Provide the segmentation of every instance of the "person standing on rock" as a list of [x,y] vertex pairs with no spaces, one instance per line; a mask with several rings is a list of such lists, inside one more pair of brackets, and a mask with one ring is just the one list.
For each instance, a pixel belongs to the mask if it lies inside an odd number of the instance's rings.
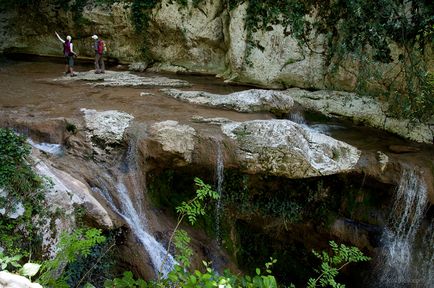
[[65,75],[70,74],[71,78],[78,75],[73,71],[74,63],[74,59],[77,55],[73,50],[72,37],[68,35],[66,38],[66,41],[61,38],[57,32],[55,32],[55,33],[57,37],[63,44],[63,48],[64,56],[66,60],[66,68]]
[[105,44],[103,40],[99,39],[97,35],[93,35],[92,38],[94,41],[93,47],[95,51],[95,72],[96,74],[105,73],[105,68],[104,64],[103,55],[106,50]]

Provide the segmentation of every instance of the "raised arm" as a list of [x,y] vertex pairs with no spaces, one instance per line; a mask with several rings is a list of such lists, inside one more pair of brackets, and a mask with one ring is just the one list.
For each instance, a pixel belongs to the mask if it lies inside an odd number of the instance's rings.
[[62,39],[56,31],[55,33],[56,35],[59,40],[63,43],[65,43],[65,40]]

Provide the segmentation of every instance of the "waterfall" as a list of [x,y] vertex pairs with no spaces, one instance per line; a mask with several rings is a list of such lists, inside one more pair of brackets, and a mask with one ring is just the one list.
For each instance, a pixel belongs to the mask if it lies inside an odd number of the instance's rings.
[[302,124],[300,125],[306,124],[306,121],[301,110],[297,109],[293,111],[288,115],[288,120],[289,120],[298,124]]
[[58,156],[62,156],[64,152],[63,149],[62,145],[58,144],[44,143],[37,143],[32,140],[33,139],[28,138],[27,141],[32,147],[36,147],[35,148],[45,152],[51,154]]
[[122,217],[128,225],[138,241],[146,251],[149,256],[156,274],[161,274],[164,279],[169,272],[173,270],[176,262],[172,255],[151,235],[148,229],[148,225],[145,213],[143,209],[145,205],[144,200],[144,191],[140,188],[141,186],[138,181],[137,168],[138,170],[137,157],[137,141],[130,141],[125,159],[120,166],[117,173],[116,196],[118,205],[116,205],[112,196],[104,187],[101,189],[95,187],[92,189],[104,197],[114,211]]
[[[427,191],[425,185],[419,177],[414,171],[407,168],[403,172],[395,197],[391,213],[389,217],[389,223],[383,233],[381,240],[383,244],[381,256],[379,258],[379,287],[393,287],[402,286],[429,287],[430,279],[432,279],[432,267],[433,231],[426,230],[427,235],[424,237],[428,240],[421,241],[419,236],[423,231],[422,222],[424,218],[427,207]],[[420,266],[426,264],[426,269],[428,274],[421,273]],[[424,261],[432,261],[427,263],[417,263],[424,259]],[[425,284],[429,285],[427,286],[418,286]],[[427,253],[431,253],[430,257]]]
[[221,209],[222,193],[224,177],[224,160],[221,145],[221,141],[217,140],[216,143],[216,149],[217,147],[216,156],[216,173],[217,193],[219,194],[219,198],[217,202],[216,209],[216,238],[219,244],[220,244],[221,240],[220,229],[220,221],[221,213],[220,215]]
[[[120,213],[128,224],[134,234],[146,250],[150,257],[153,266],[156,273],[161,273],[165,277],[173,268],[176,263],[174,259],[160,243],[151,235],[147,231],[147,227],[144,223],[143,218],[139,216],[133,204],[129,195],[130,193],[122,181],[118,183],[117,188],[121,204]],[[168,255],[163,265],[162,267],[163,260],[166,256]]]

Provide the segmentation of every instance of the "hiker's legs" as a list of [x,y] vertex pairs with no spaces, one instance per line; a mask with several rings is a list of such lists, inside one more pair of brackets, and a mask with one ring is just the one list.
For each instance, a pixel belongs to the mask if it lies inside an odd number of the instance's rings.
[[68,56],[68,60],[69,70],[71,76],[75,76],[73,66],[74,68],[74,63],[73,56]]
[[105,73],[105,67],[104,62],[103,55],[100,55],[100,63],[101,73]]
[[68,57],[65,57],[65,63],[66,61],[65,68],[65,74],[68,74],[69,72],[69,61]]
[[95,73],[100,73],[101,71],[99,63],[100,56],[97,52],[95,55]]

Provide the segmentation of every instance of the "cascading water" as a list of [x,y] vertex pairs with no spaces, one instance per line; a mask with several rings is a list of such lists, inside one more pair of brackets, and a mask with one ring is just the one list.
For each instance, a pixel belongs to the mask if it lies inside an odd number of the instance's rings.
[[219,194],[219,198],[217,202],[216,209],[216,238],[219,244],[220,244],[221,240],[220,229],[220,216],[221,208],[222,202],[221,204],[224,176],[224,162],[222,150],[221,145],[221,141],[217,139],[216,144],[217,151],[216,156],[216,173],[217,193]]
[[126,222],[137,239],[146,251],[149,256],[156,275],[162,275],[163,278],[167,276],[170,271],[174,268],[176,262],[172,255],[148,232],[148,224],[146,220],[146,216],[143,210],[144,205],[143,196],[143,192],[138,182],[137,171],[137,159],[136,161],[137,147],[135,141],[130,141],[130,145],[127,152],[126,159],[119,169],[117,179],[116,189],[117,195],[116,195],[119,205],[116,205],[114,199],[108,192],[103,189],[94,189],[94,191],[98,191],[106,200],[114,211],[120,215]]
[[[397,190],[388,226],[383,233],[381,240],[383,244],[381,256],[378,261],[379,267],[379,277],[377,287],[433,287],[432,277],[433,269],[432,267],[433,231],[426,230],[427,236],[425,242],[420,240],[417,236],[423,233],[421,224],[424,218],[427,206],[427,190],[424,184],[414,170],[405,169],[402,174],[399,186]],[[420,269],[421,265],[426,265],[426,272],[421,273]],[[427,263],[424,261],[432,261]]]
[[59,156],[62,156],[64,152],[63,149],[63,148],[60,144],[42,143],[37,143],[32,140],[33,139],[28,138],[27,140],[30,145],[38,149],[47,153]]
[[306,124],[306,121],[301,110],[295,109],[297,110],[291,111],[291,112],[288,116],[288,120],[289,120],[298,124],[302,124],[300,125]]
[[117,186],[117,191],[118,191],[121,204],[120,213],[128,224],[130,228],[146,250],[150,257],[153,266],[156,273],[161,273],[165,277],[173,268],[176,263],[172,256],[167,251],[154,237],[147,232],[147,228],[144,224],[143,217],[140,217],[135,208],[129,196],[129,192],[123,182],[119,182]]

